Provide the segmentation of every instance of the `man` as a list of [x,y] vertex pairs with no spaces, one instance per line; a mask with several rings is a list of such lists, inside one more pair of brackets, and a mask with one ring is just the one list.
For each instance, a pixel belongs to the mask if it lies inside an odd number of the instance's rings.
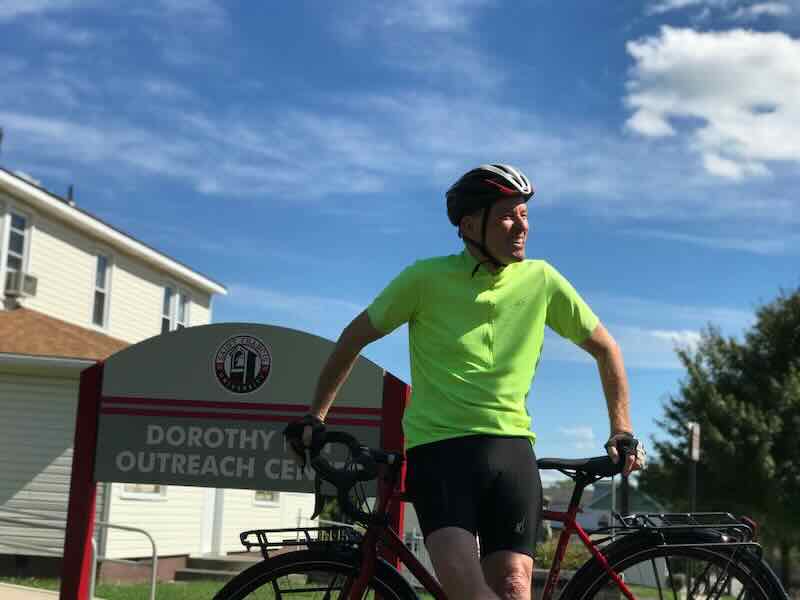
[[[436,574],[449,599],[530,600],[534,549],[541,508],[541,490],[526,399],[541,352],[545,324],[577,344],[596,358],[609,413],[611,435],[605,448],[616,462],[616,441],[634,439],[635,452],[626,458],[625,473],[643,467],[644,452],[633,437],[629,413],[628,387],[620,348],[570,284],[545,261],[524,259],[528,231],[527,202],[535,192],[526,176],[510,165],[483,165],[464,174],[446,193],[448,216],[466,245],[461,254],[421,260],[406,269],[387,286],[368,308],[346,326],[320,376],[310,414],[286,431],[296,444],[300,430],[305,447],[311,444],[312,428],[319,428],[363,347],[408,322],[413,396],[403,418],[408,463],[406,488],[417,512]],[[475,533],[480,537],[480,559],[476,547]]]

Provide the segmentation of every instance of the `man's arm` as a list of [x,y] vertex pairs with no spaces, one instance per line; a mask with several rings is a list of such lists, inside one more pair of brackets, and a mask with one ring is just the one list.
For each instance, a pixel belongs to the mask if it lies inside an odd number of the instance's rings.
[[[633,433],[629,409],[629,388],[621,351],[616,342],[602,324],[598,323],[591,335],[579,345],[596,359],[609,414],[611,436],[621,433]],[[643,466],[635,463],[638,458],[634,455],[629,455],[623,472],[627,474],[632,470]]]
[[632,432],[632,428],[629,413],[629,392],[622,354],[617,343],[602,324],[598,324],[590,335],[580,346],[596,359],[608,409],[611,433]]
[[386,335],[373,326],[369,319],[367,312],[363,311],[344,329],[337,342],[332,353],[325,364],[320,374],[311,408],[311,414],[324,420],[329,409],[341,387],[349,375],[362,349],[370,343]]

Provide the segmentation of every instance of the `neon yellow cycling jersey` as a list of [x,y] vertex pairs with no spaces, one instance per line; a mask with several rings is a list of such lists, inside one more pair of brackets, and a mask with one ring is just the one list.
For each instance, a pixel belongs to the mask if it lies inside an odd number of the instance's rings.
[[544,260],[528,260],[510,264],[494,275],[482,268],[472,277],[477,260],[466,250],[460,254],[420,260],[408,267],[384,289],[367,309],[370,322],[380,331],[387,333],[408,322],[412,385],[412,397],[403,419],[407,448],[440,440],[475,434],[535,437],[526,407],[526,398],[532,382],[542,349],[545,325],[576,343],[584,341],[598,324],[598,319],[566,279]]

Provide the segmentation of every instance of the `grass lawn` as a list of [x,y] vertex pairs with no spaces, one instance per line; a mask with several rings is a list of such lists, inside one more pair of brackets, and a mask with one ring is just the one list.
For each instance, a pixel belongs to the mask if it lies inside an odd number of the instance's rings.
[[[216,592],[221,588],[224,582],[212,581],[200,581],[196,582],[157,583],[156,596],[157,600],[211,600]],[[96,587],[95,596],[107,600],[148,600],[150,591],[150,584],[113,584],[99,583]],[[56,579],[10,578],[0,578],[0,582],[16,585],[32,587],[50,590],[58,590],[61,582]]]

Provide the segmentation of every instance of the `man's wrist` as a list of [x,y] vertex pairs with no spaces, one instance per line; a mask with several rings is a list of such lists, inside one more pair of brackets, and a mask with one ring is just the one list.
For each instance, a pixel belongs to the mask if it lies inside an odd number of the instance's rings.
[[312,412],[308,412],[304,417],[306,419],[310,421],[316,425],[324,425],[324,418]]

